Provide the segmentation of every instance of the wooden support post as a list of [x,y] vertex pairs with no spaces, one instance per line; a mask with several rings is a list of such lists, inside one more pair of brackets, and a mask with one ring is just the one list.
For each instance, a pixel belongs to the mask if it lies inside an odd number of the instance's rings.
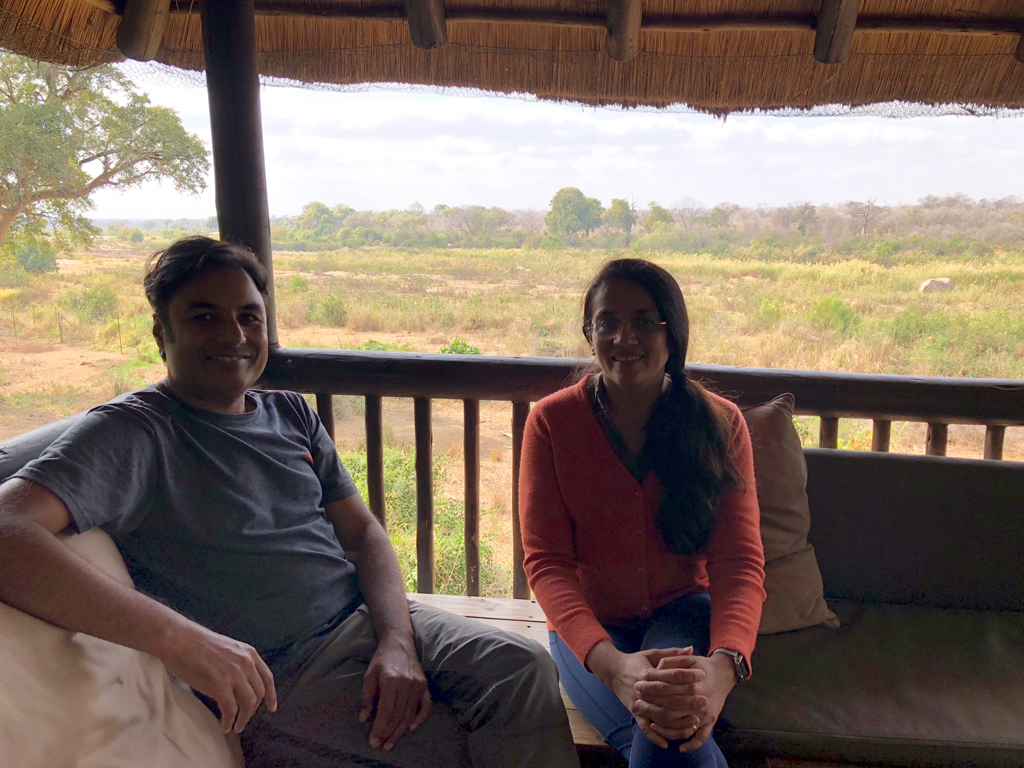
[[445,15],[443,0],[405,0],[405,9],[413,44],[420,48],[430,50],[447,43],[447,35]]
[[822,0],[821,7],[817,17],[817,25],[814,49],[814,58],[824,64],[835,64],[843,62],[849,55],[857,22],[859,0]]
[[616,61],[625,62],[634,58],[640,50],[640,42],[642,18],[642,0],[608,0],[607,11],[607,33],[605,49],[609,56]]
[[838,445],[838,427],[839,419],[835,417],[820,416],[819,441],[819,448],[837,449]]
[[383,434],[382,397],[368,394],[365,398],[365,424],[367,459],[367,493],[370,510],[385,529],[387,528],[385,502],[383,456]]
[[116,34],[116,43],[118,48],[126,57],[141,61],[149,61],[154,58],[162,42],[170,11],[170,0],[125,0],[123,11]]
[[479,540],[480,482],[480,441],[479,430],[480,412],[479,401],[467,399],[464,403],[464,456],[465,476],[464,499],[464,539],[466,566],[466,595],[471,596],[480,596],[480,557]]
[[531,594],[523,566],[525,558],[519,516],[519,484],[523,437],[530,408],[529,402],[513,402],[512,425],[512,461],[513,465],[512,492],[513,571],[513,598],[529,599]]
[[1018,62],[1024,63],[1024,33],[1020,37],[1017,48],[1016,47],[1015,57]]
[[887,420],[873,420],[872,445],[871,450],[877,452],[889,452],[890,447],[891,427],[891,421]]
[[430,398],[414,397],[415,463],[417,510],[417,534],[416,539],[417,561],[417,591],[421,593],[434,593],[434,527],[432,444],[431,403]]
[[944,423],[929,423],[928,428],[926,442],[926,455],[937,456],[945,456],[947,449],[948,425]]
[[315,394],[316,402],[316,408],[318,416],[325,429],[333,442],[335,439],[335,425],[333,407],[333,398],[330,392],[319,392]]
[[262,134],[253,0],[218,0],[200,4],[211,123],[216,205],[221,239],[243,244],[252,250],[268,271],[267,332],[271,349],[278,347],[274,298],[269,211]]
[[1002,460],[1003,446],[1005,434],[1005,426],[991,425],[986,428],[984,448],[984,458],[992,460]]

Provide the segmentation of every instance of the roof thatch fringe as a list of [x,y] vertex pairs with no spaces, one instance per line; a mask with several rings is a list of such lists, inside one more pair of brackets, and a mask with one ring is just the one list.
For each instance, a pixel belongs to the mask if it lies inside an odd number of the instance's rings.
[[[912,24],[929,20],[991,28],[1002,33],[960,35],[935,32],[877,32],[856,34],[845,63],[825,66],[813,60],[815,32],[805,25],[821,0],[699,0],[686,4],[687,19],[788,19],[793,23],[776,29],[713,29],[709,31],[643,30],[639,53],[628,62],[617,62],[605,53],[606,33],[602,26],[453,20],[510,13],[506,0],[447,1],[447,44],[429,51],[413,46],[401,0],[288,0],[289,15],[258,15],[256,28],[260,71],[265,75],[308,83],[345,84],[383,82],[466,87],[587,103],[658,107],[681,102],[718,115],[741,109],[809,108],[821,104],[860,105],[897,100],[935,104],[966,102],[992,107],[1024,108],[1024,66],[1014,58],[1020,38],[1005,31],[1024,27],[1024,3],[1013,0],[861,0],[861,16]],[[76,66],[120,59],[114,43],[119,17],[81,0],[0,0],[0,46],[39,58]],[[157,61],[197,71],[203,68],[200,20],[189,0],[175,0]],[[605,1],[522,0],[515,5],[515,14],[556,15],[601,19],[607,11]],[[646,0],[642,13],[649,22],[680,17],[679,4],[670,0]],[[337,13],[391,15],[363,20],[328,18]],[[257,0],[261,8],[281,0]]]

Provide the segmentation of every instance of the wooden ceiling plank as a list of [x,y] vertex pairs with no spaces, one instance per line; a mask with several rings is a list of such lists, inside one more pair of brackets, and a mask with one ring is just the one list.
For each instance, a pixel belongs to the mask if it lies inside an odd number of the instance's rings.
[[141,61],[150,61],[156,56],[162,42],[170,11],[170,0],[125,0],[124,9],[117,31],[116,40],[117,47],[126,57]]
[[405,0],[405,8],[413,44],[420,48],[428,50],[436,48],[447,42],[447,35],[445,15],[443,0]]
[[814,49],[814,56],[817,61],[826,64],[839,64],[847,58],[851,50],[854,33],[857,25],[857,18],[859,7],[859,0],[822,0],[818,18]]
[[605,49],[611,58],[620,62],[626,62],[634,58],[640,50],[640,42],[642,15],[642,0],[608,0],[607,13],[607,33]]

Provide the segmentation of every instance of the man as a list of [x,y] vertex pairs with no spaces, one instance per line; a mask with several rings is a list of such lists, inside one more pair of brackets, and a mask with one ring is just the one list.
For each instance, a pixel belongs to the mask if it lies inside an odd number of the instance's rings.
[[[266,273],[250,252],[239,246],[198,237],[179,241],[154,258],[144,286],[154,312],[154,336],[168,371],[164,382],[96,408],[0,489],[0,599],[50,622],[152,654],[216,708],[224,729],[241,733],[248,759],[275,765],[391,765],[566,766],[578,765],[550,658],[536,643],[406,600],[399,566],[385,533],[364,505],[319,420],[295,393],[251,391],[267,363]],[[81,531],[102,525],[116,540],[141,591],[126,589],[71,552],[52,535],[66,529]]]

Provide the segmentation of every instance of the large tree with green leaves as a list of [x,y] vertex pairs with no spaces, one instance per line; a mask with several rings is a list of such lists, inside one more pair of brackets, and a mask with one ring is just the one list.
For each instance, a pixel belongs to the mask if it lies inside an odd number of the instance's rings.
[[92,207],[91,194],[102,188],[130,189],[150,180],[169,180],[182,192],[197,193],[204,189],[209,165],[207,149],[198,137],[185,131],[174,110],[152,105],[123,72],[110,65],[73,69],[0,52],[0,246],[7,250],[19,240],[36,240],[47,232],[58,246],[89,242],[96,231],[84,214]]
[[637,211],[634,205],[625,199],[612,199],[610,207],[603,213],[602,218],[608,225],[621,230],[626,234],[627,242],[632,230],[637,221]]
[[604,210],[599,200],[595,198],[587,198],[578,188],[568,187],[558,190],[551,202],[551,208],[545,218],[549,230],[555,233],[574,234],[582,232],[589,236],[590,231],[601,225],[601,217]]

